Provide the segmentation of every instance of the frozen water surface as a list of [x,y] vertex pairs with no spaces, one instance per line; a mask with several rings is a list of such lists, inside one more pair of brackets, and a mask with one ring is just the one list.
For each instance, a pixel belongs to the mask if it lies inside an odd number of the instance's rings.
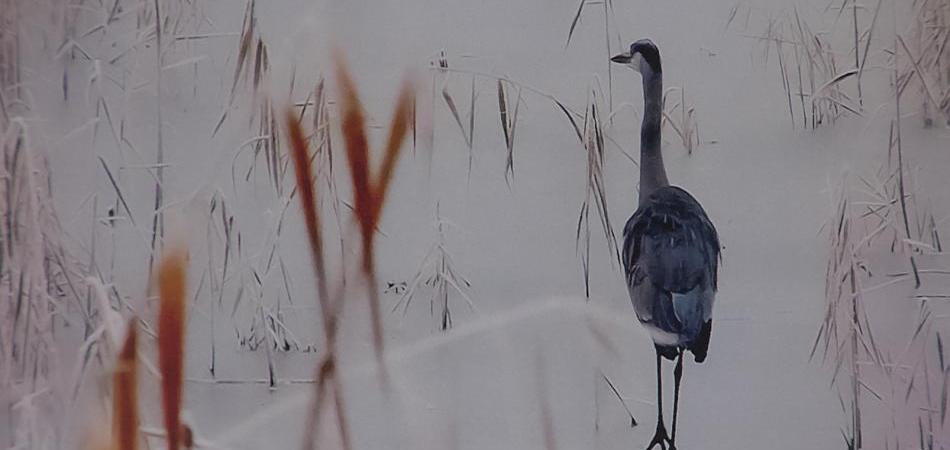
[[[800,98],[786,96],[774,47],[767,57],[760,36],[769,16],[791,17],[793,5],[782,2],[610,1],[607,43],[602,2],[585,5],[569,45],[565,44],[578,1],[532,1],[256,2],[251,67],[258,38],[266,45],[268,66],[255,92],[253,68],[231,90],[246,3],[233,1],[159,3],[167,6],[160,76],[148,26],[135,23],[152,2],[120,1],[122,15],[106,28],[77,39],[80,50],[57,54],[64,13],[76,36],[102,22],[103,6],[87,1],[73,6],[22,8],[21,59],[32,106],[29,123],[49,162],[52,195],[70,250],[151,323],[157,303],[146,296],[158,135],[165,154],[164,210],[191,247],[185,407],[202,444],[217,448],[292,448],[300,444],[315,365],[323,348],[308,249],[289,166],[277,190],[264,153],[254,148],[271,130],[261,129],[260,108],[268,98],[279,122],[288,103],[308,101],[319,78],[326,74],[339,212],[335,212],[323,177],[319,183],[333,287],[348,274],[341,340],[341,374],[354,449],[409,448],[508,449],[545,448],[545,427],[550,427],[556,448],[639,448],[653,435],[656,409],[654,355],[648,335],[636,322],[621,275],[591,204],[590,299],[584,299],[583,248],[576,245],[578,215],[587,196],[587,156],[568,120],[547,94],[579,114],[596,95],[607,135],[604,177],[609,219],[617,237],[636,206],[641,88],[639,76],[623,67],[608,68],[607,58],[642,36],[655,40],[662,54],[666,87],[681,87],[699,125],[699,144],[690,154],[671,127],[664,127],[664,154],[670,181],[689,190],[707,209],[724,246],[709,359],[703,364],[686,361],[677,448],[847,448],[842,436],[850,421],[831,379],[836,366],[808,360],[826,309],[827,223],[834,213],[842,174],[872,174],[887,161],[893,91],[883,49],[891,49],[892,25],[880,26],[864,82],[864,117],[849,115],[815,130],[801,128]],[[398,85],[410,73],[419,88],[416,144],[407,141],[377,236],[378,278],[383,308],[390,390],[382,389],[371,346],[367,303],[354,267],[359,259],[330,55],[334,44],[345,54],[364,103],[372,149],[382,149]],[[904,131],[905,160],[919,193],[939,221],[949,209],[947,130],[920,128],[920,91],[908,92]],[[434,244],[443,243],[475,309],[449,288],[454,328],[441,332],[438,303],[430,316],[429,289],[422,287],[407,308],[391,313]],[[84,376],[76,401],[66,401],[62,447],[72,447],[94,416],[105,416],[103,363],[95,362]],[[504,78],[512,106],[520,94],[512,173],[506,178],[506,146],[499,119],[496,77]],[[887,294],[907,301],[879,309],[885,328],[907,329],[921,311],[910,281]],[[72,387],[83,330],[79,323],[61,330],[57,390]],[[798,1],[801,19],[836,30],[828,40],[848,40],[850,11],[837,23],[821,2]],[[154,375],[143,377],[143,428],[162,429]],[[23,444],[11,409],[0,412],[1,445]],[[881,448],[890,423],[879,416],[867,423],[865,448]],[[320,434],[325,446],[339,445],[332,408],[325,410]],[[928,330],[948,335],[946,303],[936,305]],[[883,251],[888,273],[907,271],[906,259]],[[108,166],[133,214],[129,220],[102,165]],[[664,363],[668,409],[672,402],[672,364]],[[463,133],[443,98],[443,88],[458,106]],[[932,295],[949,286],[937,275],[927,275]],[[610,380],[639,424],[631,428],[629,416],[604,377]],[[847,43],[838,56],[841,72],[852,66]],[[931,269],[947,263],[939,253],[920,262]],[[222,206],[233,220],[229,244],[222,223]],[[145,339],[144,353],[154,360],[154,341]],[[870,22],[873,5],[863,5],[861,21]],[[467,130],[474,88],[474,131]],[[886,6],[879,20],[889,25],[894,15]],[[450,71],[433,70],[443,53]],[[929,396],[939,399],[939,377]],[[271,348],[275,337],[290,348]],[[282,134],[279,156],[287,162]]]

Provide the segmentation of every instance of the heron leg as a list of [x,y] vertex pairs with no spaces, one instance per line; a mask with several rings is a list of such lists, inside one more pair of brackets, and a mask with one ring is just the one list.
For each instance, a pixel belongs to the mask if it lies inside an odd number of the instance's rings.
[[672,429],[670,450],[675,450],[675,441],[677,425],[679,392],[683,369],[683,358],[685,351],[681,350],[674,370],[674,401],[673,414]]
[[657,404],[658,406],[656,431],[646,450],[650,450],[657,446],[663,450],[667,450],[667,443],[672,443],[667,434],[663,418],[662,386],[661,355],[659,347],[655,347],[656,353],[657,381]]

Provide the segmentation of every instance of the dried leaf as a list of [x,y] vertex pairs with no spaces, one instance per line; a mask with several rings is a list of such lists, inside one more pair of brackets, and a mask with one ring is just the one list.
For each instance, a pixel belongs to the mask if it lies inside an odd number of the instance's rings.
[[349,73],[344,57],[338,52],[334,52],[337,83],[339,84],[343,134],[354,189],[355,211],[362,230],[362,234],[364,238],[364,257],[370,246],[365,246],[367,236],[371,236],[373,228],[372,217],[372,196],[369,178],[369,160],[367,139],[365,133],[365,123],[356,87]]
[[510,128],[507,110],[508,106],[507,97],[505,89],[502,80],[498,78],[497,83],[497,92],[501,124],[506,144],[506,147],[510,147],[511,140],[509,134],[509,128]]
[[317,278],[319,301],[321,305],[325,326],[331,325],[333,312],[329,310],[329,300],[325,277],[325,270],[321,229],[314,188],[314,183],[307,143],[296,115],[292,109],[287,109],[286,120],[291,142],[291,153],[294,163],[297,187],[303,212]]
[[412,119],[414,99],[414,90],[411,82],[407,80],[402,85],[393,116],[390,128],[390,133],[387,142],[385,156],[373,190],[374,194],[373,226],[378,225],[388,189],[391,182],[395,167],[402,144],[409,130]]
[[443,98],[450,110],[455,120],[459,127],[465,141],[467,145],[469,141],[469,135],[464,126],[457,108],[453,98],[448,91],[447,88],[443,88],[442,93]]
[[369,285],[371,318],[373,335],[373,342],[377,357],[382,367],[383,341],[382,322],[379,304],[378,293],[375,286],[374,239],[376,204],[377,193],[373,191],[375,184],[369,179],[369,161],[368,146],[365,131],[365,123],[355,85],[348,71],[344,57],[336,50],[334,55],[337,80],[341,93],[342,124],[344,139],[354,190],[354,209],[360,226],[362,245],[362,271]]

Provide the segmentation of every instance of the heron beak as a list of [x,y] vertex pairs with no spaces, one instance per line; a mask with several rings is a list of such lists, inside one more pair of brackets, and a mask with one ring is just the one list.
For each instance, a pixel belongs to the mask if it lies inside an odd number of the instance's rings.
[[611,61],[616,63],[623,64],[629,64],[632,59],[632,55],[628,52],[624,52],[610,58]]

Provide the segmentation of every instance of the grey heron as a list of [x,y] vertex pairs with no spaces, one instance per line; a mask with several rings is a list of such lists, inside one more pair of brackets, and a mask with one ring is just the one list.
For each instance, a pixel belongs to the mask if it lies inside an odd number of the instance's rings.
[[[696,199],[684,189],[669,184],[663,162],[661,147],[661,124],[663,108],[662,70],[659,51],[652,41],[644,38],[631,44],[629,51],[612,57],[611,61],[628,66],[642,75],[644,109],[641,128],[640,179],[639,201],[637,209],[625,225],[623,235],[623,263],[628,293],[639,321],[650,332],[656,352],[658,410],[656,432],[647,449],[655,447],[675,449],[676,426],[680,383],[683,371],[683,357],[686,351],[693,353],[696,363],[702,363],[706,357],[712,326],[712,309],[716,292],[720,247],[717,231]],[[672,434],[667,434],[663,418],[662,358],[675,360]]]

